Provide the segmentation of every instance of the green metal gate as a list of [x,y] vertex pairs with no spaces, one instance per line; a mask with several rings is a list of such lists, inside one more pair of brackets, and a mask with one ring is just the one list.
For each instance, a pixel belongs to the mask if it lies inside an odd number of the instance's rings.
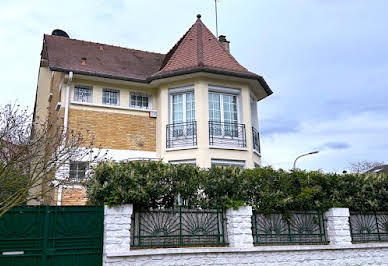
[[97,266],[102,265],[103,225],[104,214],[102,206],[26,206],[22,207],[15,207],[9,211],[0,218],[0,266],[10,265],[14,266],[25,265],[31,266],[62,265],[80,266],[89,265]]

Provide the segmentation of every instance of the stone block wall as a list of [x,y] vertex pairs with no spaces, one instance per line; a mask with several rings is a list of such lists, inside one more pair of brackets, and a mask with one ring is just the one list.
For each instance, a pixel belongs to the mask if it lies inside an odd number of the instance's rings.
[[230,247],[205,247],[137,249],[137,250],[130,249],[130,236],[132,205],[125,205],[115,208],[105,208],[103,265],[211,265],[343,265],[388,265],[388,243],[376,243],[352,244],[348,237],[350,234],[348,221],[349,213],[348,209],[332,208],[325,214],[328,220],[327,227],[328,236],[330,241],[330,245],[296,245],[274,246],[253,246],[251,223],[252,207],[244,207],[237,210],[228,210],[226,215],[227,221],[227,231]]

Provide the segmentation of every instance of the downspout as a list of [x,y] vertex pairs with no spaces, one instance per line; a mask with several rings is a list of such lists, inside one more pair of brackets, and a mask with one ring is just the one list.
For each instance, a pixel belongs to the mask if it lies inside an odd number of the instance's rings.
[[64,123],[64,131],[65,135],[67,133],[68,121],[69,104],[70,96],[70,85],[72,81],[73,76],[73,72],[71,70],[69,73],[69,76],[66,88],[65,103]]
[[[66,87],[65,98],[65,102],[64,121],[64,134],[66,138],[66,136],[68,125],[68,114],[69,110],[70,92],[70,85],[72,81],[73,76],[73,72],[71,70],[69,73],[68,81]],[[60,206],[62,201],[62,195],[63,185],[59,185],[58,189],[57,198],[57,206]]]

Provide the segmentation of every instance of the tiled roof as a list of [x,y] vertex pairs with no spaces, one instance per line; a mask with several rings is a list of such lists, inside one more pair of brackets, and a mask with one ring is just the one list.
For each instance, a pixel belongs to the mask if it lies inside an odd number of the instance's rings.
[[365,172],[368,173],[383,173],[388,174],[388,165],[381,165],[379,166],[373,167],[373,168]]
[[220,43],[217,39],[203,23],[199,17],[196,22],[192,26],[173,48],[170,51],[165,57],[169,60],[165,60],[161,70],[157,74],[199,67],[205,67],[253,74],[238,63],[234,58]]
[[[165,56],[164,54],[154,53],[108,45],[90,42],[50,35],[44,35],[45,45],[47,50],[48,64],[50,68],[89,73],[97,73],[120,77],[124,77],[143,80],[159,70]],[[82,58],[86,59],[85,64],[82,64]]]
[[196,72],[208,72],[234,76],[258,80],[267,92],[268,96],[272,92],[262,77],[249,71],[238,63],[234,57],[223,47],[217,39],[203,23],[198,15],[198,18],[192,26],[168,53],[164,54],[149,52],[109,45],[77,40],[58,36],[48,35],[44,35],[44,49],[42,52],[43,59],[47,59],[49,68],[58,71],[72,71],[75,73],[142,82],[149,82],[154,79]]

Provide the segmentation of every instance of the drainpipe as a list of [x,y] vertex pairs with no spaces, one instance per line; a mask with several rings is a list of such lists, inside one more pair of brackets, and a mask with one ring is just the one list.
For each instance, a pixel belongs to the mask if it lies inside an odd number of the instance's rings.
[[72,81],[73,75],[73,71],[69,72],[69,76],[66,88],[65,105],[64,122],[64,131],[65,135],[67,133],[68,121],[69,104],[70,96],[70,85]]
[[[68,83],[67,81],[65,96],[65,103],[64,122],[64,136],[66,137],[67,130],[68,126],[68,114],[69,110],[70,92],[70,85],[72,81],[73,76],[73,72],[71,70],[69,73]],[[60,206],[62,201],[62,195],[63,185],[59,185],[58,189],[57,198],[57,206]]]

